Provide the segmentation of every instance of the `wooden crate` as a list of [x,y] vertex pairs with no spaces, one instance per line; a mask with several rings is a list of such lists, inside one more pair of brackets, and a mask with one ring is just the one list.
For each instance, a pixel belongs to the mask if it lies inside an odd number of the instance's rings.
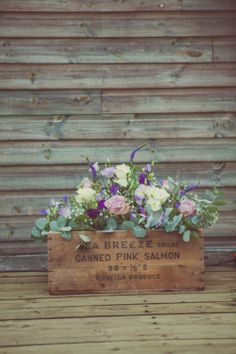
[[90,237],[91,243],[89,248],[80,248],[76,251],[76,247],[80,242],[79,232],[73,232],[71,241],[64,240],[59,233],[50,233],[48,237],[48,250],[49,290],[50,294],[120,293],[152,293],[160,291],[199,290],[204,290],[203,234],[201,233],[199,239],[188,242],[184,242],[178,233],[167,233],[160,231],[150,231],[145,238],[137,238],[129,231],[116,231],[112,233],[96,232],[80,232]]

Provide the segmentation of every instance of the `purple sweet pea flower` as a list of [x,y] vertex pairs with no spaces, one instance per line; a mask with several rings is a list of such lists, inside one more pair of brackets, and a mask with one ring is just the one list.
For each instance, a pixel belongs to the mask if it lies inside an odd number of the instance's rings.
[[99,201],[98,204],[98,209],[101,210],[105,208],[105,200],[103,199]]
[[130,157],[130,161],[132,164],[136,153],[144,147],[147,145],[145,144],[142,145],[136,148],[131,152]]
[[69,206],[65,206],[67,207],[63,207],[59,209],[58,213],[59,215],[64,217],[67,218],[71,217],[71,211]]
[[117,193],[119,189],[119,186],[116,184],[112,184],[110,187],[110,191],[112,195],[118,194]]
[[145,174],[141,173],[139,177],[139,183],[142,184],[146,184],[147,180]]
[[47,216],[49,213],[49,209],[44,209],[40,210],[40,215]]
[[66,205],[67,203],[68,205],[69,199],[69,198],[66,194],[64,197],[63,195],[63,199]]
[[101,175],[105,178],[112,178],[114,176],[115,168],[113,167],[108,167],[106,168],[101,171]]
[[192,191],[198,188],[199,185],[197,184],[192,183],[192,184],[187,185],[184,189],[185,193]]
[[96,219],[99,213],[99,210],[97,209],[91,208],[86,211],[86,212],[88,216],[92,219]]
[[152,165],[150,164],[146,164],[145,168],[145,172],[150,173],[152,170]]

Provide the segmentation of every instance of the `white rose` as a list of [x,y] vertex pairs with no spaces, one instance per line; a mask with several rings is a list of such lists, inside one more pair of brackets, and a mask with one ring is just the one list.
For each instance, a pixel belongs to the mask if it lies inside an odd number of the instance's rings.
[[115,169],[115,174],[117,177],[117,179],[121,179],[126,178],[127,175],[130,171],[130,167],[124,164],[120,164],[122,165],[117,165]]
[[157,187],[153,187],[147,186],[146,189],[145,193],[148,199],[154,199],[161,204],[162,204],[168,199],[170,195],[165,189],[161,189]]
[[119,179],[115,179],[115,182],[121,186],[123,187],[127,187],[128,186],[128,182],[126,178],[121,178]]
[[82,187],[84,188],[79,188],[77,192],[76,201],[79,202],[89,202],[95,199],[96,191],[91,188],[87,187]]
[[159,201],[153,198],[151,198],[147,201],[147,205],[149,205],[154,212],[159,210],[161,207],[161,205]]

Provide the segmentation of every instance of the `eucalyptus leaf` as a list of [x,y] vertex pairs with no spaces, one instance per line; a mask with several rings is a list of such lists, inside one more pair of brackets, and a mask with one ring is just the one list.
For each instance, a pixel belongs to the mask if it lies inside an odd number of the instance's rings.
[[47,223],[48,222],[46,218],[38,218],[35,222],[36,227],[41,230],[43,230],[45,227]]
[[184,233],[186,229],[185,225],[181,225],[179,228],[179,233],[183,234]]
[[79,234],[79,236],[82,242],[86,243],[90,243],[91,241],[90,237],[86,235],[82,234]]
[[70,232],[64,231],[63,231],[60,233],[62,238],[66,240],[70,240],[72,236]]
[[50,230],[56,232],[60,231],[60,229],[57,223],[57,221],[53,220],[55,221],[51,221],[49,225],[50,225]]
[[65,226],[66,224],[66,218],[63,216],[59,216],[57,220],[58,227],[61,228]]
[[183,235],[183,241],[188,242],[190,241],[190,230],[186,230]]
[[72,230],[71,226],[63,226],[65,227],[61,227],[60,230],[61,231],[66,231],[67,232]]
[[134,227],[134,223],[131,221],[127,221],[129,220],[125,221],[121,224],[120,229],[123,230],[130,230]]
[[41,234],[41,230],[35,226],[34,225],[31,231],[31,234],[32,236],[37,238],[43,236]]
[[115,219],[115,218],[110,217],[107,221],[107,224],[106,229],[111,230],[115,230],[117,227],[117,223]]
[[146,229],[143,228],[138,225],[136,226],[132,229],[135,236],[141,238],[145,237],[146,233]]

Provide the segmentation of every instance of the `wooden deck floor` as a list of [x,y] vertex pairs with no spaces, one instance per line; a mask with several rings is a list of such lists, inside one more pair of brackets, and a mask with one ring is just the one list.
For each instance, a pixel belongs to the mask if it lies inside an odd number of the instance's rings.
[[208,267],[205,274],[206,290],[202,292],[192,293],[161,293],[154,295],[91,296],[49,296],[47,290],[47,273],[0,273],[0,353],[14,353],[18,354],[37,353],[74,353],[105,354],[109,353],[162,354],[203,354],[207,353],[222,354],[236,354],[236,268],[232,266]]

